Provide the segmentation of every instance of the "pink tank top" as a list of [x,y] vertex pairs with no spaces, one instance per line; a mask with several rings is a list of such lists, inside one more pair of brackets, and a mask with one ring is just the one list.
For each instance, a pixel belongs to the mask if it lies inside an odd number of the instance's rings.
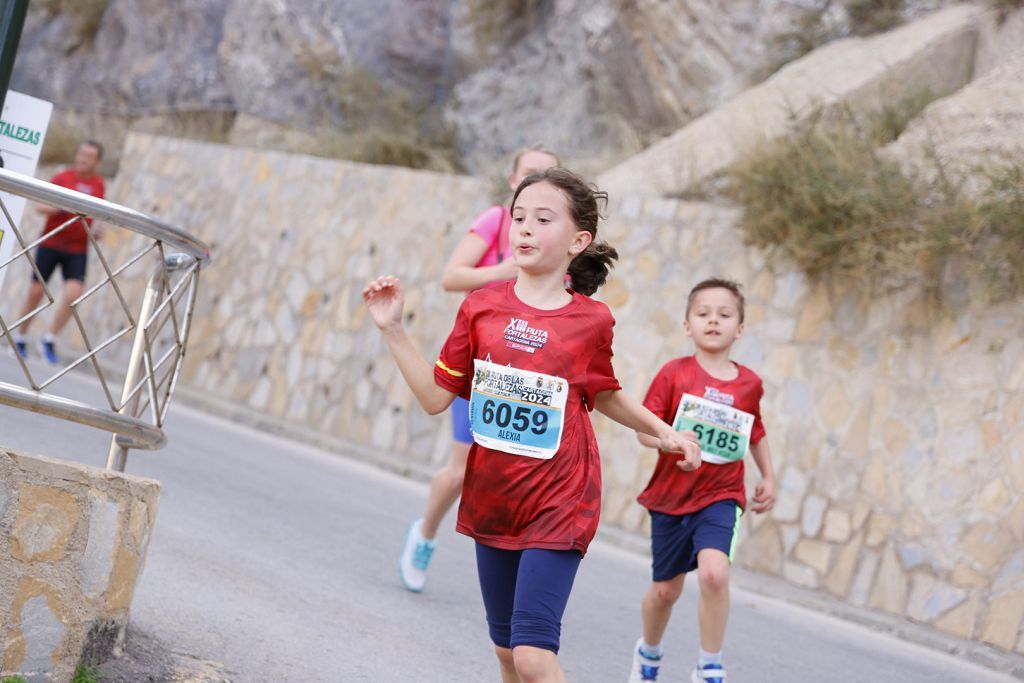
[[[483,212],[469,229],[469,231],[478,234],[489,246],[475,267],[496,265],[512,257],[512,252],[509,237],[509,232],[511,221],[511,214],[507,208],[496,204]],[[505,283],[500,281],[488,284],[483,288],[495,288],[501,286]]]

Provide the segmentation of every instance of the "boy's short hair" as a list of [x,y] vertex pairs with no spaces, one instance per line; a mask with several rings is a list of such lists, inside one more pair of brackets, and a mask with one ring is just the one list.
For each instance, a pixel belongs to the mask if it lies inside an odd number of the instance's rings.
[[721,288],[729,291],[736,297],[739,316],[739,322],[743,324],[745,315],[744,311],[745,305],[745,300],[741,290],[741,285],[735,281],[723,278],[709,278],[695,285],[688,295],[685,316],[688,318],[692,304],[696,294],[700,291],[708,289]]

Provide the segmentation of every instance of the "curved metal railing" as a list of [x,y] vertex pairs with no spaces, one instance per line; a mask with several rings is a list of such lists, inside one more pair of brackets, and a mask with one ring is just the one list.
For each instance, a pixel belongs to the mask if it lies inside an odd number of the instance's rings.
[[[26,386],[0,381],[0,403],[101,429],[113,433],[107,467],[123,471],[128,449],[158,449],[167,442],[162,427],[187,346],[201,266],[210,260],[209,247],[188,233],[156,218],[129,208],[0,168],[0,191],[66,211],[73,216],[50,233],[29,242],[15,223],[4,199],[0,194],[0,227],[9,227],[18,244],[10,257],[0,263],[0,271],[22,261],[39,276],[32,251],[47,238],[77,224],[83,227],[105,277],[87,289],[70,306],[82,343],[80,352],[44,380],[37,366],[17,353],[14,336],[26,323],[58,300],[44,283],[45,298],[39,306],[10,322],[0,315],[0,333],[10,347],[26,379]],[[124,323],[104,341],[95,344],[78,309],[108,287],[113,293],[113,309],[124,315]],[[60,396],[48,389],[71,370],[88,362],[99,380],[106,406],[102,407]],[[86,218],[129,230],[139,244],[113,268]],[[119,396],[116,400],[109,374],[112,368],[98,356],[134,332]],[[137,314],[129,307],[125,284],[133,267],[148,255],[156,255]],[[109,311],[103,323],[109,323]]]
[[210,256],[209,248],[204,243],[188,233],[156,218],[129,208],[24,175],[0,168],[0,190],[73,213],[117,225],[164,243],[201,261],[208,261]]

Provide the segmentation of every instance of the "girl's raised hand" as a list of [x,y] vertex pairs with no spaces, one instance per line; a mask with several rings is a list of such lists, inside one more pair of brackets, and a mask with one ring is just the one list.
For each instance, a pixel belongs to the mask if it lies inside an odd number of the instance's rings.
[[371,281],[362,292],[364,302],[378,328],[384,329],[401,323],[404,303],[404,296],[400,281],[392,276],[384,276]]

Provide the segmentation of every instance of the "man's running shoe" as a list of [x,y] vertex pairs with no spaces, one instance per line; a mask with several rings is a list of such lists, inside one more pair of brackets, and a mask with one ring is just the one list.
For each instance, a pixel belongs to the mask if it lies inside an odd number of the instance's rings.
[[436,540],[427,540],[421,535],[422,519],[418,519],[411,524],[407,532],[404,548],[400,558],[399,567],[400,578],[404,587],[410,591],[418,593],[422,591],[426,582],[426,572],[436,545]]
[[641,638],[636,642],[633,652],[633,662],[630,676],[629,683],[640,683],[646,681],[657,681],[658,674],[662,658],[660,655],[656,656],[652,656],[642,650],[643,639]]
[[28,346],[27,342],[23,339],[15,340],[15,346],[17,354],[21,356],[21,358],[26,359],[28,358]]
[[709,663],[702,667],[698,667],[693,670],[691,678],[692,683],[724,683],[726,679],[726,674],[721,664],[713,663]]

